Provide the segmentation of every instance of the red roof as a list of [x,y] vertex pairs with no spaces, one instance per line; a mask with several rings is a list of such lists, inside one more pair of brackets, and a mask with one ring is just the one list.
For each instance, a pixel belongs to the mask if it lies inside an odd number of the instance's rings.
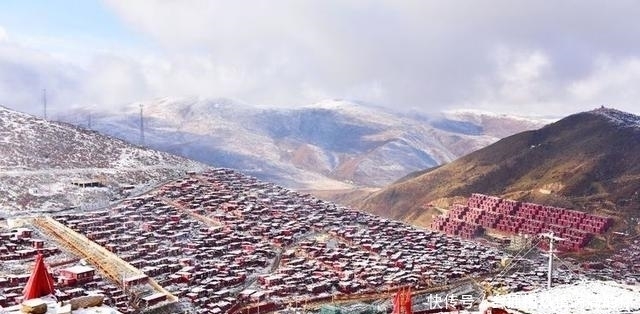
[[24,296],[24,300],[27,300],[44,296],[54,293],[54,282],[53,278],[49,272],[48,272],[41,254],[38,254],[36,257],[35,267],[23,291]]

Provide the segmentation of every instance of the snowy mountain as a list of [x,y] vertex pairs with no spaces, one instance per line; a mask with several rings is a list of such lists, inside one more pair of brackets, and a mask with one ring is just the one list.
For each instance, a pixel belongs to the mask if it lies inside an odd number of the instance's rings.
[[[481,127],[480,131],[484,134],[498,138],[502,138],[527,130],[531,130],[539,128],[544,125],[552,123],[560,119],[556,117],[549,117],[545,116],[539,117],[529,117],[501,114],[479,110],[461,109],[463,110],[452,110],[443,112],[444,121],[451,127],[455,125],[459,128],[462,127],[461,131],[467,130],[473,132],[474,128]],[[443,123],[437,123],[438,127]],[[453,129],[454,132],[459,129]]]
[[[307,189],[343,189],[355,186],[382,186],[414,171],[439,165],[497,141],[504,134],[485,131],[488,119],[478,120],[474,117],[428,117],[396,113],[389,110],[346,101],[332,100],[295,108],[269,108],[253,106],[225,99],[181,98],[175,99],[165,98],[144,103],[145,144],[151,147],[191,158],[212,165],[237,169],[245,173],[289,187]],[[139,104],[131,104],[122,112],[91,112],[92,129],[136,143],[140,143],[139,120]],[[510,125],[505,133],[540,127],[545,123],[513,118],[503,117]],[[59,116],[61,120],[81,125],[87,125],[88,112],[76,111]]]
[[640,116],[618,110],[611,108],[607,108],[603,107],[593,110],[592,113],[603,116],[618,126],[624,128],[631,128],[640,129]]
[[[0,107],[0,192],[0,216],[15,211],[25,211],[52,210],[72,206],[82,206],[86,203],[103,203],[143,189],[147,186],[184,174],[185,170],[203,169],[204,165],[165,153],[134,146],[124,141],[112,138],[68,124],[48,121],[25,114]],[[88,187],[92,182],[97,187]]]

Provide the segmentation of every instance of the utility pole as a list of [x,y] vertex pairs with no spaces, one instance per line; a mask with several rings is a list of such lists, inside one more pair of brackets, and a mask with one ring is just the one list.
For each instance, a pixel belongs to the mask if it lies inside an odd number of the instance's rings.
[[140,145],[143,146],[144,146],[145,142],[144,131],[143,110],[143,104],[140,104],[140,119],[139,123],[140,131]]
[[92,125],[92,118],[91,113],[88,113],[88,122],[87,120],[88,129],[91,129]]
[[47,100],[46,89],[43,89],[43,115],[45,120],[47,120]]
[[553,263],[553,253],[554,255],[553,245],[554,241],[564,240],[564,239],[557,237],[555,237],[553,232],[552,232],[545,234],[541,234],[541,236],[549,238],[549,249],[548,254],[549,252],[548,268],[547,289],[551,288],[552,281]]

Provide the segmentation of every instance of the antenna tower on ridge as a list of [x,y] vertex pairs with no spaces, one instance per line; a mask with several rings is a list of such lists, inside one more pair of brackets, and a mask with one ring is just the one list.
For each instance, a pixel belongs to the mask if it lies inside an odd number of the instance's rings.
[[144,128],[143,111],[143,104],[140,104],[140,119],[139,123],[140,131],[140,145],[144,146],[145,142],[144,132]]

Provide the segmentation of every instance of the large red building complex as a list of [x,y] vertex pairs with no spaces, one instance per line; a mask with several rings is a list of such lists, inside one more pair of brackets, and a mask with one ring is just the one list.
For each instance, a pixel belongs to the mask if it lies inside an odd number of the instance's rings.
[[431,227],[436,230],[466,238],[471,238],[478,235],[486,228],[514,234],[524,234],[535,235],[546,232],[551,232],[564,239],[558,242],[559,248],[566,251],[574,251],[583,248],[595,234],[602,234],[612,225],[612,219],[607,217],[589,214],[564,208],[543,205],[516,201],[475,193],[468,200],[467,205],[456,204],[446,216],[440,216],[435,219]]

